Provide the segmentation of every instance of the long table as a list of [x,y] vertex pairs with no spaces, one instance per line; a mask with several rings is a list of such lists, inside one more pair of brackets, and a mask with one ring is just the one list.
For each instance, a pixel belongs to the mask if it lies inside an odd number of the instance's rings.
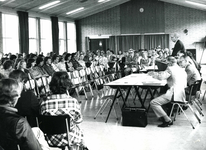
[[[114,104],[118,96],[118,94],[122,97],[123,101],[123,106],[121,107],[124,107],[128,99],[131,89],[134,88],[142,107],[145,108],[144,103],[145,100],[143,100],[140,93],[138,89],[139,87],[143,87],[147,89],[148,93],[149,91],[153,99],[153,97],[154,93],[152,92],[151,87],[159,87],[164,86],[167,84],[166,80],[160,80],[156,79],[149,75],[144,73],[139,73],[141,74],[132,74],[122,78],[116,80],[108,83],[104,84],[104,86],[109,86],[109,87],[117,89],[115,93],[114,98],[113,100],[106,119],[105,123],[107,122]],[[125,98],[122,92],[122,89],[126,89],[126,95]]]

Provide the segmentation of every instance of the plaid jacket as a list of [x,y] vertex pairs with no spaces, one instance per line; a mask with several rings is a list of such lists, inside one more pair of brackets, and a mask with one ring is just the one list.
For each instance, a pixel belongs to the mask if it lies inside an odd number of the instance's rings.
[[[65,114],[70,115],[71,118],[70,123],[70,145],[76,145],[74,144],[80,145],[82,144],[83,136],[83,134],[76,122],[81,122],[82,118],[80,107],[80,106],[77,100],[76,99],[71,97],[66,94],[58,94],[56,95],[52,95],[46,98],[48,99],[46,100],[41,103],[40,110],[42,115],[63,115]],[[50,146],[64,146],[68,144],[66,133],[65,134],[53,135],[46,135],[46,139],[48,142]]]

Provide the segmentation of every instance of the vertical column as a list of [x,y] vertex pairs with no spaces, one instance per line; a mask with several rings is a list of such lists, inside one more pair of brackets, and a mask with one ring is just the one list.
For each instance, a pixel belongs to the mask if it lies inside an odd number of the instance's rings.
[[4,53],[3,52],[3,32],[2,25],[3,27],[2,20],[2,12],[0,12],[0,52]]

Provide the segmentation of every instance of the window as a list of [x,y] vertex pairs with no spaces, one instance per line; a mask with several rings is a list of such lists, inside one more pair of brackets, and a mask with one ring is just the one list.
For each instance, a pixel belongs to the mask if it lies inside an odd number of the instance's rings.
[[75,23],[67,23],[67,35],[68,49],[68,53],[72,53],[77,51],[76,42],[76,30]]
[[41,19],[40,22],[41,39],[41,53],[42,51],[45,56],[49,53],[52,52],[52,35],[51,22],[52,21],[48,20]]
[[62,55],[65,51],[66,53],[66,40],[65,27],[65,23],[63,22],[59,22],[59,54]]
[[12,53],[13,54],[19,53],[19,44],[18,27],[18,17],[15,15],[2,14],[2,23],[3,39],[3,52],[4,54],[8,53]]
[[38,50],[37,45],[38,45],[37,30],[37,22],[36,18],[29,18],[29,53],[35,53],[39,52],[36,50]]

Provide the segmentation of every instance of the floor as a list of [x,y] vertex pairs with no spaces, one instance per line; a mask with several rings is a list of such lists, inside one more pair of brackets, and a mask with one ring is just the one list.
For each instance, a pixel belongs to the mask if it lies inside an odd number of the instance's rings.
[[[81,102],[82,112],[84,119],[83,123],[81,123],[81,127],[84,131],[85,141],[89,149],[90,150],[128,150],[132,149],[137,150],[206,150],[206,141],[205,143],[206,136],[206,121],[205,117],[201,117],[201,124],[198,123],[189,110],[185,110],[187,114],[192,121],[195,126],[195,129],[192,129],[191,125],[187,121],[183,114],[178,115],[176,120],[173,125],[167,128],[160,128],[156,126],[161,123],[157,119],[151,109],[148,113],[148,124],[145,128],[143,127],[126,127],[121,125],[121,113],[120,109],[118,105],[116,105],[116,110],[118,119],[117,121],[115,113],[113,110],[107,123],[105,123],[106,118],[110,105],[107,105],[101,116],[99,114],[95,120],[94,117],[98,110],[104,102],[101,98],[101,91],[95,91],[95,96],[93,97],[89,96],[88,100],[85,100],[85,96],[81,96],[78,98]],[[204,98],[202,107],[204,115],[206,113],[206,98]],[[203,74],[202,75],[205,82],[206,79],[206,66],[203,66],[202,70]],[[203,84],[201,90],[202,88],[202,96],[206,88],[206,84]]]

